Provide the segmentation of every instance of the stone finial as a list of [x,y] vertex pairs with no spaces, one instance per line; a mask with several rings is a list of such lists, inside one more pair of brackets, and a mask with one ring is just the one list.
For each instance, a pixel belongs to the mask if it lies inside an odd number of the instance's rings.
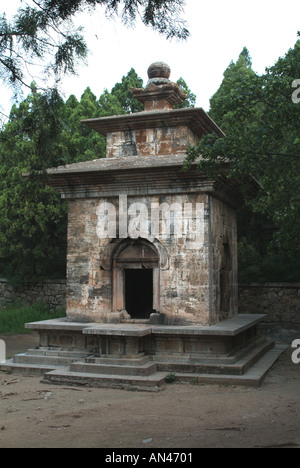
[[157,85],[170,83],[169,76],[170,78],[171,70],[170,68],[166,63],[162,62],[156,62],[152,64],[151,64],[148,69],[148,79],[149,77],[148,85],[152,83]]
[[174,105],[182,103],[187,97],[187,96],[176,83],[171,82],[169,79],[171,72],[170,66],[163,62],[155,62],[148,67],[148,74],[149,80],[145,89],[141,88],[131,88],[131,91],[134,97],[144,104],[145,111],[158,110],[169,110],[173,109]]

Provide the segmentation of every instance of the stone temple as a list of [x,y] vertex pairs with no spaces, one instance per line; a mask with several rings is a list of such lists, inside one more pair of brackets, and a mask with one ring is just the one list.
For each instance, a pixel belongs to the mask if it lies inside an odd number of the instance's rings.
[[84,124],[107,137],[106,158],[49,169],[46,183],[57,189],[68,202],[67,317],[25,325],[39,332],[40,347],[15,356],[4,368],[41,372],[47,382],[123,388],[163,389],[166,375],[173,373],[179,381],[220,382],[258,385],[282,350],[258,334],[258,325],[263,315],[238,315],[237,213],[242,200],[239,182],[227,179],[225,173],[214,179],[202,175],[195,164],[188,170],[183,170],[188,145],[196,145],[203,135],[213,133],[223,137],[222,131],[201,108],[179,108],[186,96],[178,85],[170,81],[170,67],[158,61],[148,68],[149,81],[145,89],[132,89],[133,96],[144,104],[144,111],[132,114],[85,120]]

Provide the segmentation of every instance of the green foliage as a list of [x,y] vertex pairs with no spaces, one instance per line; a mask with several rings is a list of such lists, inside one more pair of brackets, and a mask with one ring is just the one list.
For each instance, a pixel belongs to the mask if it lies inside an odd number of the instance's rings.
[[[256,245],[254,246],[261,257],[261,269],[264,270],[263,278],[274,278],[274,268],[282,280],[300,280],[299,262],[294,260],[300,258],[300,142],[299,137],[300,115],[300,105],[296,105],[292,100],[292,83],[300,74],[300,39],[292,48],[260,77],[252,69],[248,50],[244,49],[236,63],[231,63],[224,74],[224,79],[219,89],[211,100],[210,114],[226,134],[226,138],[220,138],[216,135],[206,135],[197,146],[189,149],[187,165],[201,156],[198,169],[208,174],[216,175],[226,168],[228,177],[240,178],[242,188],[246,188],[250,173],[262,186],[255,198],[246,200],[253,212],[265,216],[277,228],[272,240],[266,247],[266,251],[262,253]],[[252,258],[253,265],[258,265],[258,258]],[[286,268],[278,268],[280,261]],[[247,267],[241,260],[242,270]],[[292,269],[290,264],[299,266]],[[245,249],[245,243],[240,247]],[[256,275],[251,273],[251,277]]]
[[24,85],[30,88],[29,84],[26,81],[27,68],[42,61],[46,81],[53,73],[56,80],[60,78],[62,74],[74,74],[77,61],[85,59],[87,52],[87,46],[79,29],[69,28],[63,19],[54,16],[42,8],[37,1],[35,3],[36,7],[30,7],[20,8],[11,22],[8,22],[4,13],[0,18],[0,69],[2,81],[7,84],[13,85],[15,90],[16,94],[20,91],[20,87]]
[[258,94],[261,89],[261,84],[257,75],[252,69],[251,59],[248,50],[244,48],[239,57],[236,63],[232,62],[225,71],[223,81],[219,89],[210,100],[210,115],[215,122],[221,126],[225,134],[232,133],[232,127],[238,125],[242,130],[246,119],[248,124],[255,125],[261,112],[262,105],[258,100]]
[[65,310],[60,309],[53,311],[49,311],[49,306],[40,301],[31,306],[21,303],[17,303],[9,305],[4,308],[0,308],[0,333],[7,335],[32,332],[24,328],[25,323],[58,318],[65,316]]
[[27,5],[17,11],[12,21],[8,21],[4,13],[0,17],[0,75],[3,82],[13,86],[16,94],[18,94],[23,85],[30,87],[26,80],[26,76],[34,66],[39,65],[44,72],[45,88],[49,88],[49,78],[53,77],[54,81],[52,88],[56,88],[58,82],[64,75],[75,74],[78,61],[84,61],[88,52],[88,48],[84,38],[82,28],[76,28],[72,22],[73,18],[84,11],[92,13],[98,5],[104,7],[103,14],[111,18],[119,15],[126,26],[134,26],[137,18],[141,18],[143,23],[162,34],[168,38],[186,39],[189,35],[185,22],[182,19],[184,0],[125,0],[35,0],[32,6]]
[[[107,16],[112,17],[116,15],[120,15],[125,25],[132,26],[136,23],[136,18],[140,17],[145,25],[150,27],[169,38],[185,39],[190,35],[185,26],[185,22],[179,18],[183,11],[184,3],[182,0],[138,0],[105,0],[40,0],[35,2],[41,7],[47,16],[64,20],[70,20],[75,14],[84,10],[88,10],[93,11],[98,4],[105,7]],[[122,7],[121,13],[119,8]]]
[[270,250],[265,254],[261,255],[255,246],[246,238],[242,238],[239,243],[239,281],[246,283],[253,282],[257,283],[276,282],[297,282],[299,278],[300,266],[300,261],[299,256],[295,256],[289,255],[285,252]]
[[177,108],[188,108],[195,107],[196,101],[196,95],[193,93],[192,92],[183,78],[179,78],[179,79],[177,82],[177,83],[181,88],[185,94],[187,94],[188,97],[187,98],[184,102],[174,107]]
[[123,76],[121,83],[117,83],[113,88],[111,92],[112,96],[115,96],[124,109],[125,109],[126,113],[131,113],[138,112],[143,110],[143,106],[140,102],[136,100],[130,92],[130,87],[137,88],[141,88],[143,85],[143,79],[139,78],[134,69],[132,68],[127,75],[128,76]]
[[66,102],[61,118],[62,125],[60,137],[62,146],[67,157],[65,163],[69,163],[89,160],[104,157],[105,155],[105,138],[99,134],[91,130],[81,123],[82,119],[95,118],[101,116],[101,110],[96,97],[88,87],[84,92],[79,102],[75,96],[70,96]]
[[169,384],[172,383],[174,383],[176,379],[176,375],[173,373],[169,373],[171,374],[167,374],[165,377],[165,382]]
[[58,194],[49,187],[44,187],[37,177],[25,178],[21,175],[29,169],[33,171],[42,170],[56,162],[62,162],[59,144],[56,138],[60,128],[56,113],[58,114],[63,102],[59,99],[49,99],[37,94],[33,87],[33,92],[18,108],[14,106],[11,112],[9,121],[0,135],[0,274],[10,277],[34,277],[47,276],[47,271],[55,270],[59,276],[63,276],[65,271],[65,263],[59,254],[66,245],[66,234],[64,228],[66,217],[66,206],[60,202]]

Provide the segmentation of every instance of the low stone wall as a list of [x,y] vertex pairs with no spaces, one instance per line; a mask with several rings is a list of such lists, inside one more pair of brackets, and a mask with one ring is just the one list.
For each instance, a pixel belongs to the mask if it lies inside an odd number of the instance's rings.
[[[239,284],[239,313],[259,313],[266,314],[265,322],[283,322],[300,324],[300,283],[272,283],[264,284],[255,283],[251,284]],[[16,288],[10,285],[6,279],[0,279],[0,307],[16,301],[20,301],[28,304],[32,304],[40,300],[44,301],[53,309],[64,308],[66,303],[66,280],[46,280],[42,283],[24,283]]]
[[25,282],[16,287],[9,284],[9,282],[5,279],[0,279],[0,308],[8,304],[19,301],[30,305],[35,303],[38,301],[42,301],[46,303],[50,306],[50,309],[54,309],[65,308],[66,304],[66,280],[46,280],[40,283],[37,282],[33,283]]
[[266,322],[282,322],[300,324],[300,283],[274,283],[262,284],[255,283],[251,284],[239,284],[239,313],[260,313],[268,315],[265,319]]

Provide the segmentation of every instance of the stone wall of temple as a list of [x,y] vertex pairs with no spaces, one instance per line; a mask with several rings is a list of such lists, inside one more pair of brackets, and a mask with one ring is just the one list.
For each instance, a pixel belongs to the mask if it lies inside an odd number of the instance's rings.
[[98,221],[97,212],[97,208],[99,205],[99,200],[95,199],[82,199],[84,200],[69,201],[68,228],[67,274],[67,314],[70,320],[75,321],[92,322],[97,321],[101,322],[105,320],[106,315],[111,312],[111,271],[100,269],[101,261],[101,254],[109,241],[106,239],[100,239],[97,235],[97,225]]
[[185,154],[186,150],[187,144],[196,145],[199,140],[192,131],[185,126],[181,126],[177,127],[139,129],[127,131],[114,132],[107,134],[107,157],[111,158],[131,156],[155,156],[171,154]]
[[226,203],[211,196],[211,224],[212,236],[211,240],[212,258],[212,294],[211,323],[215,323],[231,317],[238,313],[238,271],[237,248],[237,232],[236,211]]
[[[208,196],[204,194],[184,194],[167,196],[144,196],[128,197],[126,220],[128,238],[147,238],[159,251],[160,265],[156,274],[160,278],[153,285],[160,291],[153,291],[157,298],[155,309],[165,315],[167,323],[176,323],[191,322],[208,325],[210,275],[209,266],[210,243],[208,209]],[[78,321],[108,321],[110,312],[116,312],[116,308],[126,308],[121,298],[116,300],[116,295],[124,293],[113,282],[112,259],[106,258],[109,246],[119,243],[117,237],[120,233],[119,218],[119,199],[114,198],[106,199],[87,199],[70,201],[69,206],[67,293],[67,313],[70,320]],[[105,224],[109,238],[104,238],[104,228]],[[115,232],[113,226],[115,219],[117,224]],[[116,307],[111,303],[114,296]]]
[[[160,243],[168,258],[164,265],[159,268],[159,289],[156,293],[159,297],[154,307],[157,311],[164,314],[166,319],[165,323],[196,323],[204,325],[213,324],[237,314],[238,310],[236,220],[235,210],[231,208],[225,203],[208,194],[187,194],[126,197],[126,229],[121,238],[147,238],[151,243],[155,239]],[[87,199],[70,201],[69,211],[68,258],[68,289],[67,312],[70,320],[89,321],[109,321],[109,314],[125,307],[122,296],[112,304],[112,297],[124,294],[123,279],[117,276],[122,284],[117,287],[113,285],[112,262],[106,259],[107,265],[105,269],[100,267],[110,242],[114,242],[124,228],[119,226],[119,208],[120,198],[112,198],[101,199]],[[104,225],[107,233],[105,239]]]

